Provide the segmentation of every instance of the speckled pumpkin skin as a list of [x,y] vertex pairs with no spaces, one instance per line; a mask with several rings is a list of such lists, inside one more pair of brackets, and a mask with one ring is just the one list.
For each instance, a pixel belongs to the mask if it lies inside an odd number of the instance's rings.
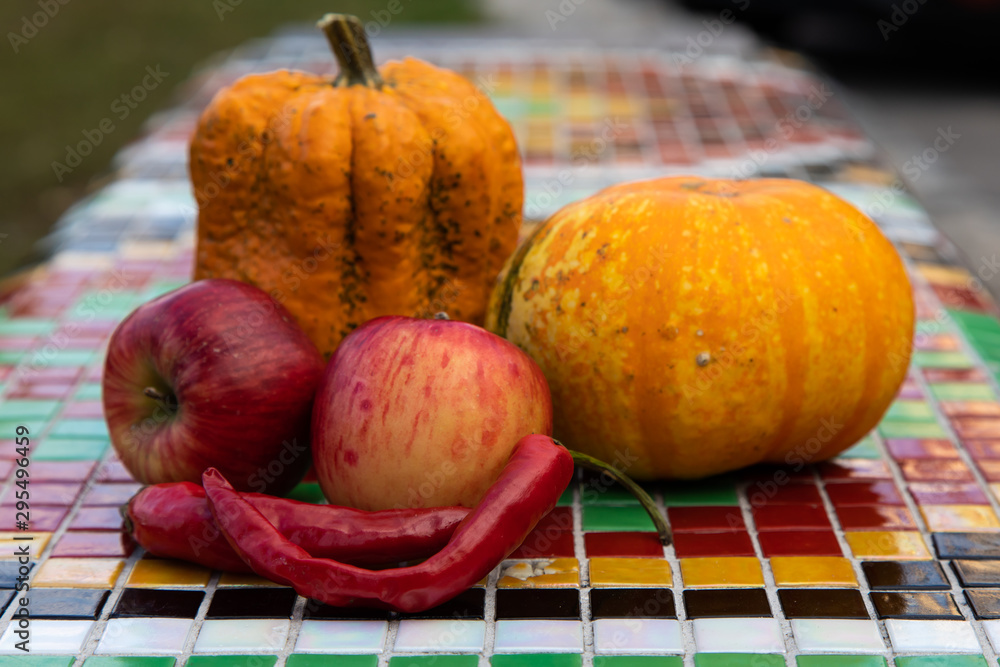
[[906,376],[915,321],[912,291],[899,254],[871,221],[851,205],[818,186],[787,179],[732,181],[674,177],[614,186],[559,211],[539,227],[509,261],[491,299],[486,326],[523,348],[541,367],[553,392],[554,434],[566,445],[623,467],[635,478],[699,478],[762,462],[788,464],[796,468],[833,456],[851,445],[876,425]]
[[443,310],[452,318],[482,324],[489,293],[502,265],[516,245],[524,196],[519,153],[510,127],[481,92],[462,76],[415,59],[387,63],[380,71],[384,86],[334,84],[327,78],[291,70],[246,76],[217,94],[200,119],[190,147],[190,173],[199,207],[195,279],[225,277],[257,285],[283,303],[327,358],[346,334],[367,320],[382,315],[428,316]]

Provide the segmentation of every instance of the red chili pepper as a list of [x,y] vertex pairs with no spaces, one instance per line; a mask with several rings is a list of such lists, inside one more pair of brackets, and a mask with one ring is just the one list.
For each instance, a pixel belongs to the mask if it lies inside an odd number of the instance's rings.
[[376,606],[411,612],[425,610],[443,603],[482,579],[520,544],[541,518],[553,508],[572,478],[574,467],[570,452],[547,436],[530,434],[518,442],[500,476],[489,488],[480,502],[458,527],[446,546],[422,563],[411,566],[375,571],[316,556],[289,541],[243,494],[237,493],[216,469],[210,467],[202,477],[212,512],[217,524],[239,555],[260,575],[279,583],[291,585],[299,594],[336,606]]
[[[264,516],[282,534],[311,553],[360,565],[381,565],[425,558],[441,549],[470,510],[461,507],[391,510],[371,512],[337,506],[312,504],[255,493],[244,493],[243,498]],[[125,508],[126,528],[137,542],[153,555],[185,560],[223,571],[252,572],[251,568],[239,557],[219,531],[213,519],[203,486],[188,482],[149,485],[133,496]]]

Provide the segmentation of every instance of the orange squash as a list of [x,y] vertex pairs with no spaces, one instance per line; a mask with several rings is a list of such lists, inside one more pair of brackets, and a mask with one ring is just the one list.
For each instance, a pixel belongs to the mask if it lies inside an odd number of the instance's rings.
[[509,261],[491,300],[486,326],[524,349],[542,368],[553,394],[554,434],[568,446],[617,464],[636,478],[698,478],[762,462],[803,466],[835,455],[863,437],[880,419],[907,373],[914,326],[914,306],[910,284],[898,253],[873,223],[853,206],[814,184],[785,179],[734,181],[674,177],[613,186],[559,211],[530,236]]
[[237,279],[262,288],[284,304],[327,358],[345,335],[366,320],[385,314],[427,316],[443,310],[452,318],[482,324],[489,293],[501,267],[516,245],[521,219],[523,187],[519,154],[512,130],[483,93],[459,74],[410,58],[375,69],[361,22],[352,16],[328,15],[321,22],[341,67],[336,79],[291,70],[246,76],[218,93],[203,113],[190,145],[190,174],[199,209],[194,279],[217,277]]

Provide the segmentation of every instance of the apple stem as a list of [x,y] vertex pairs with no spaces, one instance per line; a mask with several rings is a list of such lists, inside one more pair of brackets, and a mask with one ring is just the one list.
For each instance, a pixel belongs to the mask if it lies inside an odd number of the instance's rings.
[[608,475],[614,481],[626,488],[639,502],[650,517],[656,529],[662,544],[667,547],[672,541],[670,529],[651,496],[640,486],[625,474],[607,463],[588,455],[573,450],[569,450],[572,456],[574,463],[583,468]]
[[174,411],[176,407],[176,398],[171,394],[166,395],[162,393],[154,387],[148,386],[143,391],[144,395],[160,403],[163,408],[169,411]]

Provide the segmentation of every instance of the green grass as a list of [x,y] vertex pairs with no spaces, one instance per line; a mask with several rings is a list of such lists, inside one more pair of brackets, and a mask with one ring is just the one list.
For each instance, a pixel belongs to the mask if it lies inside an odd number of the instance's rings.
[[[80,1],[36,0],[0,3],[0,21],[5,37],[0,58],[5,84],[0,99],[0,144],[5,148],[0,166],[0,277],[31,259],[32,247],[45,234],[64,209],[99,184],[115,152],[134,138],[148,116],[171,105],[175,88],[210,57],[292,22],[312,23],[328,11],[353,13],[370,22],[375,11],[384,16],[390,0],[299,0],[292,3],[240,0],[94,0]],[[437,0],[430,2],[399,0],[402,11],[392,17],[392,24],[423,22],[464,22],[480,18],[470,0]],[[83,131],[95,131],[104,118],[115,126],[83,162],[59,182],[51,163],[65,161],[66,146],[84,140]],[[124,119],[124,108],[116,100],[142,82],[148,66],[168,74]],[[37,32],[24,31],[24,20],[36,14],[46,22]],[[17,39],[16,54],[10,33],[30,35],[26,42]],[[51,7],[52,17],[44,17],[40,3]],[[376,56],[380,37],[373,38]]]

